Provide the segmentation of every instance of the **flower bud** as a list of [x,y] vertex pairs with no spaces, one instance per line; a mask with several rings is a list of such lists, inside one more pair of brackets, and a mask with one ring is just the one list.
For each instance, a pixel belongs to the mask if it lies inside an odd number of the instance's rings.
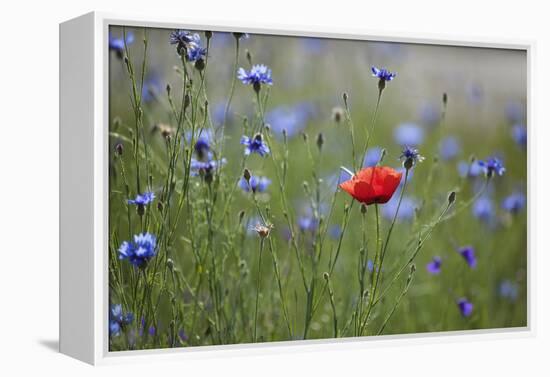
[[204,69],[206,66],[204,59],[200,58],[201,59],[197,59],[194,65],[197,70],[200,71],[204,70]]
[[211,31],[205,31],[205,37],[208,39],[212,38],[213,34],[213,32]]
[[414,159],[412,158],[407,158],[404,162],[404,164],[403,165],[406,170],[410,170],[413,167],[414,163]]
[[249,64],[252,65],[252,57],[251,53],[247,48],[246,53],[246,58]]
[[328,281],[329,277],[329,273],[328,272],[324,272],[323,274],[323,278]]
[[444,92],[443,95],[442,99],[444,107],[445,105],[446,107],[448,100],[448,96],[446,92]]
[[115,145],[115,150],[118,155],[121,156],[123,153],[124,148],[122,143],[120,142]]
[[166,265],[170,271],[172,271],[174,267],[174,263],[172,259],[170,258],[168,258],[166,262]]
[[166,87],[166,91],[168,96],[170,96],[171,92],[171,88],[170,84],[167,84]]
[[344,117],[344,110],[340,107],[334,107],[332,110],[332,120],[336,123],[340,123]]
[[316,141],[318,149],[321,150],[324,143],[324,137],[322,133],[319,133],[317,137],[317,141]]
[[448,198],[448,202],[450,206],[456,199],[456,193],[457,192],[453,191],[449,193]]
[[239,211],[238,215],[239,223],[241,223],[244,217],[245,213],[245,212],[246,211],[242,210],[240,211]]
[[188,109],[187,108],[189,105],[191,100],[189,94],[186,93],[184,99],[184,109]]

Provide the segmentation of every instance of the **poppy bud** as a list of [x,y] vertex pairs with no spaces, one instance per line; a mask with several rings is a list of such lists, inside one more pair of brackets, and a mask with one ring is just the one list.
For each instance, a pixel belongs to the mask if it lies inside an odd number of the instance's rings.
[[319,133],[317,137],[317,146],[319,150],[321,150],[324,143],[324,137],[322,133]]
[[448,202],[450,206],[455,201],[456,197],[456,193],[457,192],[453,191],[448,195]]
[[117,143],[115,146],[115,150],[118,155],[121,156],[123,153],[124,148],[122,143]]

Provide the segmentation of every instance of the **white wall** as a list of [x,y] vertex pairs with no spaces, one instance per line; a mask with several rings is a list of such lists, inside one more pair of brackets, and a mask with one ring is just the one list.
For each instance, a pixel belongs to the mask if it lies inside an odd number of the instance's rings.
[[[548,157],[546,152],[550,123],[548,115],[550,52],[548,11],[544,9],[542,1],[451,1],[431,0],[355,1],[350,0],[299,2],[295,0],[261,1],[202,0],[198,1],[88,0],[57,2],[17,0],[2,3],[1,17],[0,72],[0,165],[0,220],[2,224],[0,250],[0,288],[2,292],[0,311],[0,374],[9,376],[45,372],[75,375],[124,375],[135,376],[172,373],[184,375],[260,375],[264,376],[297,375],[379,375],[456,375],[489,373],[500,376],[516,375],[544,375],[535,368],[549,371],[547,357],[550,346],[549,303],[548,241],[544,237],[546,211],[548,207]],[[536,108],[533,119],[536,137],[532,137],[534,180],[537,196],[531,199],[536,213],[532,245],[535,252],[536,285],[534,292],[537,336],[533,338],[468,342],[460,340],[442,344],[435,340],[412,346],[393,346],[341,352],[303,353],[295,352],[270,356],[189,361],[178,363],[92,368],[51,351],[56,346],[58,327],[58,23],[91,10],[96,10],[190,17],[196,17],[203,21],[224,19],[297,25],[303,24],[364,28],[371,31],[412,32],[446,36],[536,39],[533,104]]]

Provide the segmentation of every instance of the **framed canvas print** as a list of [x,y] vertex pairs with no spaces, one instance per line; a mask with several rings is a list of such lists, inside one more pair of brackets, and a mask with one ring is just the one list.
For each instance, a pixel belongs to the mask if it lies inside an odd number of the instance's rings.
[[91,363],[149,357],[236,352],[272,351],[276,347],[337,347],[343,344],[365,344],[370,340],[458,334],[465,336],[530,331],[528,192],[530,43],[445,40],[324,30],[295,30],[227,24],[203,25],[177,20],[132,18],[94,13],[60,24],[61,132],[60,136],[61,206],[60,351]]

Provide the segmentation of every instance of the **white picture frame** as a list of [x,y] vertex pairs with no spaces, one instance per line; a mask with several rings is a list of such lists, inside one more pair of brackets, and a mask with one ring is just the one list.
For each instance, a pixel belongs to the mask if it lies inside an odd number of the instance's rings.
[[[534,41],[499,40],[478,38],[443,37],[410,33],[405,34],[359,30],[331,29],[310,26],[260,25],[250,22],[245,25],[221,21],[131,16],[93,12],[60,24],[60,325],[60,352],[91,364],[104,364],[150,360],[215,357],[257,354],[302,352],[328,349],[341,350],[353,347],[377,347],[398,343],[426,343],[533,336],[535,325],[533,302],[534,261],[532,234],[533,204],[528,200],[528,274],[527,327],[489,330],[474,330],[444,333],[300,341],[154,350],[114,352],[108,351],[108,284],[107,279],[108,225],[108,30],[110,25],[191,29],[221,31],[235,31],[292,36],[309,36],[365,40],[524,50],[527,54],[527,116],[529,161],[533,155],[535,131],[531,121],[532,107],[532,57],[535,47]],[[528,196],[534,197],[531,182],[534,167],[528,163]]]

